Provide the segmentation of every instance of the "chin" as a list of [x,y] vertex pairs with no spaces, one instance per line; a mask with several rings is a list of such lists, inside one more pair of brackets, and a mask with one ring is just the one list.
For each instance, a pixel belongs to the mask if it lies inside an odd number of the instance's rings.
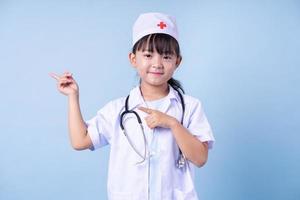
[[152,86],[159,87],[157,86],[162,86],[167,83],[167,80],[152,80],[154,79],[146,81],[147,84]]
[[163,86],[165,85],[165,82],[161,83],[162,82],[157,83],[159,82],[154,82],[149,84],[156,87]]

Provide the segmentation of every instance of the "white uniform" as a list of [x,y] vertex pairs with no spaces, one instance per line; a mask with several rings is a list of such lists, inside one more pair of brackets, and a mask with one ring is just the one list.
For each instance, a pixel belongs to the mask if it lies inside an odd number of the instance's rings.
[[[147,158],[143,163],[137,164],[141,159],[129,144],[120,127],[120,115],[125,109],[125,97],[110,102],[98,111],[97,115],[86,123],[88,127],[88,132],[92,141],[94,150],[110,143],[110,154],[108,178],[108,199],[113,200],[145,200],[149,199],[170,200],[191,200],[198,199],[193,180],[195,166],[187,160],[185,169],[180,169],[176,167],[176,163],[179,153],[178,147],[170,129],[160,128],[150,129],[147,125],[144,118],[148,115],[136,108],[141,106],[145,107],[149,106],[143,100],[138,86],[130,92],[129,104],[129,109],[133,109],[138,113],[142,120],[147,140],[148,150],[148,154]],[[207,141],[210,149],[214,141],[214,138],[209,124],[203,111],[200,101],[188,95],[184,95],[185,107],[184,121],[183,125],[202,142]],[[143,154],[145,146],[142,133],[135,116],[132,114],[127,114],[123,121],[124,126],[128,134],[138,151]],[[180,99],[176,91],[170,86],[170,91],[166,98],[162,100],[162,104],[159,108],[160,111],[172,116],[181,121],[182,109]]]

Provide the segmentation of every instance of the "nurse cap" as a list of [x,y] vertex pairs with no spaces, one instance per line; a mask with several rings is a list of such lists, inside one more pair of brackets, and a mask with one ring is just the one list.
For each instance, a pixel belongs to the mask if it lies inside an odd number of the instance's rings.
[[176,24],[176,21],[174,17],[161,13],[144,13],[139,16],[135,22],[133,28],[133,38],[132,45],[133,45],[139,40],[143,37],[150,34],[158,33],[162,33],[170,35],[178,41],[178,32]]

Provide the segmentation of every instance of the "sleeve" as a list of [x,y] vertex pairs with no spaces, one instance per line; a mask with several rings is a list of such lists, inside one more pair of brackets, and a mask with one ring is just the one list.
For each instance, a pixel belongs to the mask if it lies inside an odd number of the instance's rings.
[[85,123],[87,127],[88,133],[91,139],[93,145],[90,148],[90,150],[94,150],[109,144],[111,137],[112,125],[111,123],[112,121],[110,113],[109,114],[108,110],[107,106],[98,111],[96,116],[89,120],[85,122]]
[[213,146],[215,140],[209,123],[205,115],[201,102],[198,100],[196,100],[196,101],[192,106],[190,110],[190,116],[187,128],[193,135],[197,136],[198,139],[202,142],[208,142],[208,146],[210,150]]

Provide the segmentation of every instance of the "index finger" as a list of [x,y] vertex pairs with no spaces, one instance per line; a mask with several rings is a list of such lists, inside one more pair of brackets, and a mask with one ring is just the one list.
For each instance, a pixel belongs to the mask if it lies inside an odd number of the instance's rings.
[[152,110],[148,108],[143,107],[139,107],[138,109],[148,114],[151,114],[152,112]]
[[53,78],[57,80],[61,79],[60,78],[57,74],[53,73],[49,73],[49,75]]

